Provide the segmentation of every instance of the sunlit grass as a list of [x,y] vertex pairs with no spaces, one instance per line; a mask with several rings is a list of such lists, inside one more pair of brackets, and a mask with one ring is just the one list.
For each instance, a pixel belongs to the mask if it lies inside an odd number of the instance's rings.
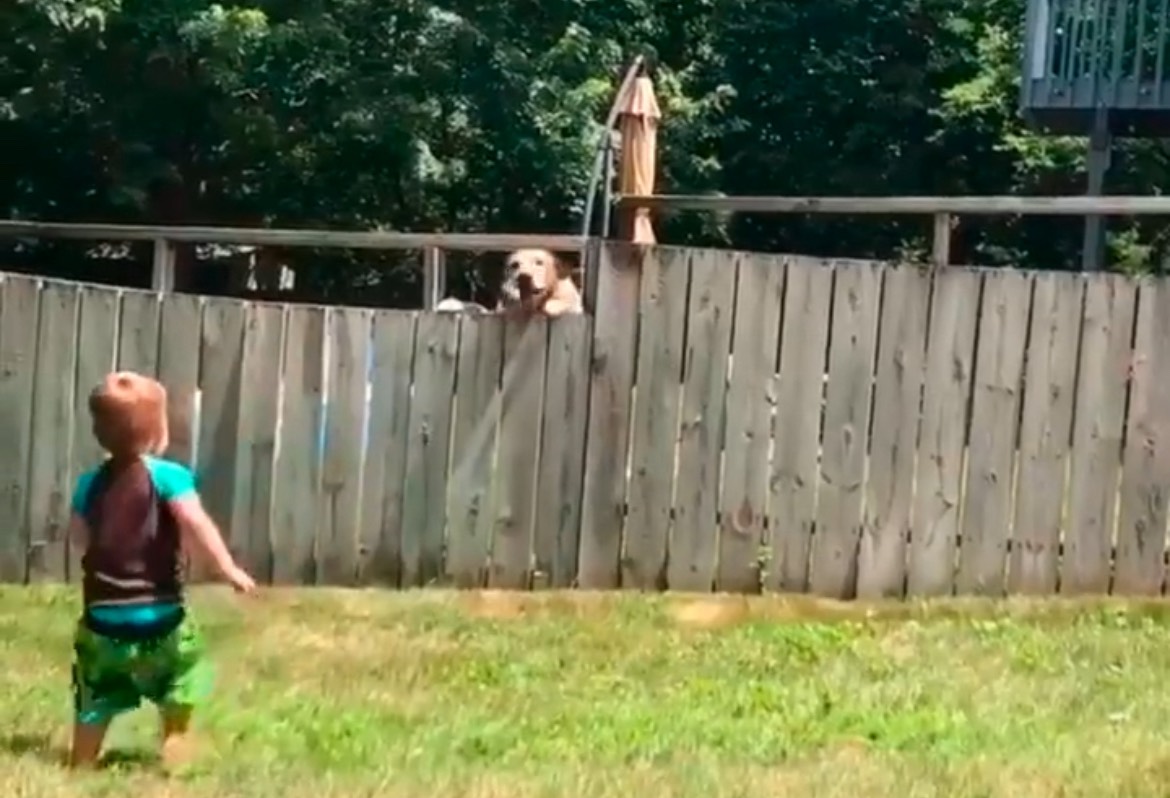
[[153,764],[154,720],[147,710],[121,721],[112,734],[112,766],[97,775],[75,776],[60,768],[69,719],[68,665],[77,597],[63,588],[0,589],[0,715],[5,735],[0,757],[0,794],[17,796],[122,795],[128,789],[159,796],[395,796],[524,798],[528,796],[841,796],[1161,796],[1170,782],[1170,690],[1170,607],[1164,604],[981,603],[841,605],[802,599],[705,599],[623,594],[270,591],[254,602],[237,601],[218,590],[198,591],[194,603],[211,643],[219,677],[215,698],[201,716],[202,756],[187,773],[165,778]]

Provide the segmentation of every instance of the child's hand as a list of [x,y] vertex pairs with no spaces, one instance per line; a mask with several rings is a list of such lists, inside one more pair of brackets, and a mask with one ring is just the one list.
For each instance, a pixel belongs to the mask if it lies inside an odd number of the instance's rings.
[[236,592],[245,595],[249,595],[255,592],[256,588],[256,584],[252,577],[242,569],[233,565],[225,575],[227,580]]

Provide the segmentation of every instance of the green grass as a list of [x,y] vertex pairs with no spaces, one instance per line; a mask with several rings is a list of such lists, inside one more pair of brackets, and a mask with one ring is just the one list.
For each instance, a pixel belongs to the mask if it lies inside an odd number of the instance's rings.
[[783,599],[703,599],[640,595],[400,593],[323,591],[269,592],[252,602],[237,601],[220,590],[200,590],[194,600],[219,672],[217,694],[199,720],[203,754],[188,772],[167,778],[153,765],[154,719],[147,710],[121,720],[112,733],[113,765],[94,775],[72,775],[59,765],[68,733],[70,633],[78,611],[75,593],[59,588],[0,588],[0,796],[125,795],[130,788],[146,796],[384,796],[450,798],[812,796],[833,798],[1023,796],[1164,796],[1170,791],[1170,605],[1067,602],[866,606]]

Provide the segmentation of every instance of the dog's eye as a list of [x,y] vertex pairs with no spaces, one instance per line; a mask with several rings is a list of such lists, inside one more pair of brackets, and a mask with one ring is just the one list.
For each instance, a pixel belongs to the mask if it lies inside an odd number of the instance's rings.
[[507,265],[509,269],[514,271],[519,269],[520,265],[519,260],[510,260]]

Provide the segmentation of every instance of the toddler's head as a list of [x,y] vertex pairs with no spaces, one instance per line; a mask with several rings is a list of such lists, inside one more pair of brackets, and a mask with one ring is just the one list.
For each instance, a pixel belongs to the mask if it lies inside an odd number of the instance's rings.
[[90,394],[89,405],[95,438],[112,458],[120,460],[132,459],[143,455],[163,453],[169,444],[169,433],[167,421],[167,397],[165,388],[158,381],[133,372],[123,371],[109,374]]

